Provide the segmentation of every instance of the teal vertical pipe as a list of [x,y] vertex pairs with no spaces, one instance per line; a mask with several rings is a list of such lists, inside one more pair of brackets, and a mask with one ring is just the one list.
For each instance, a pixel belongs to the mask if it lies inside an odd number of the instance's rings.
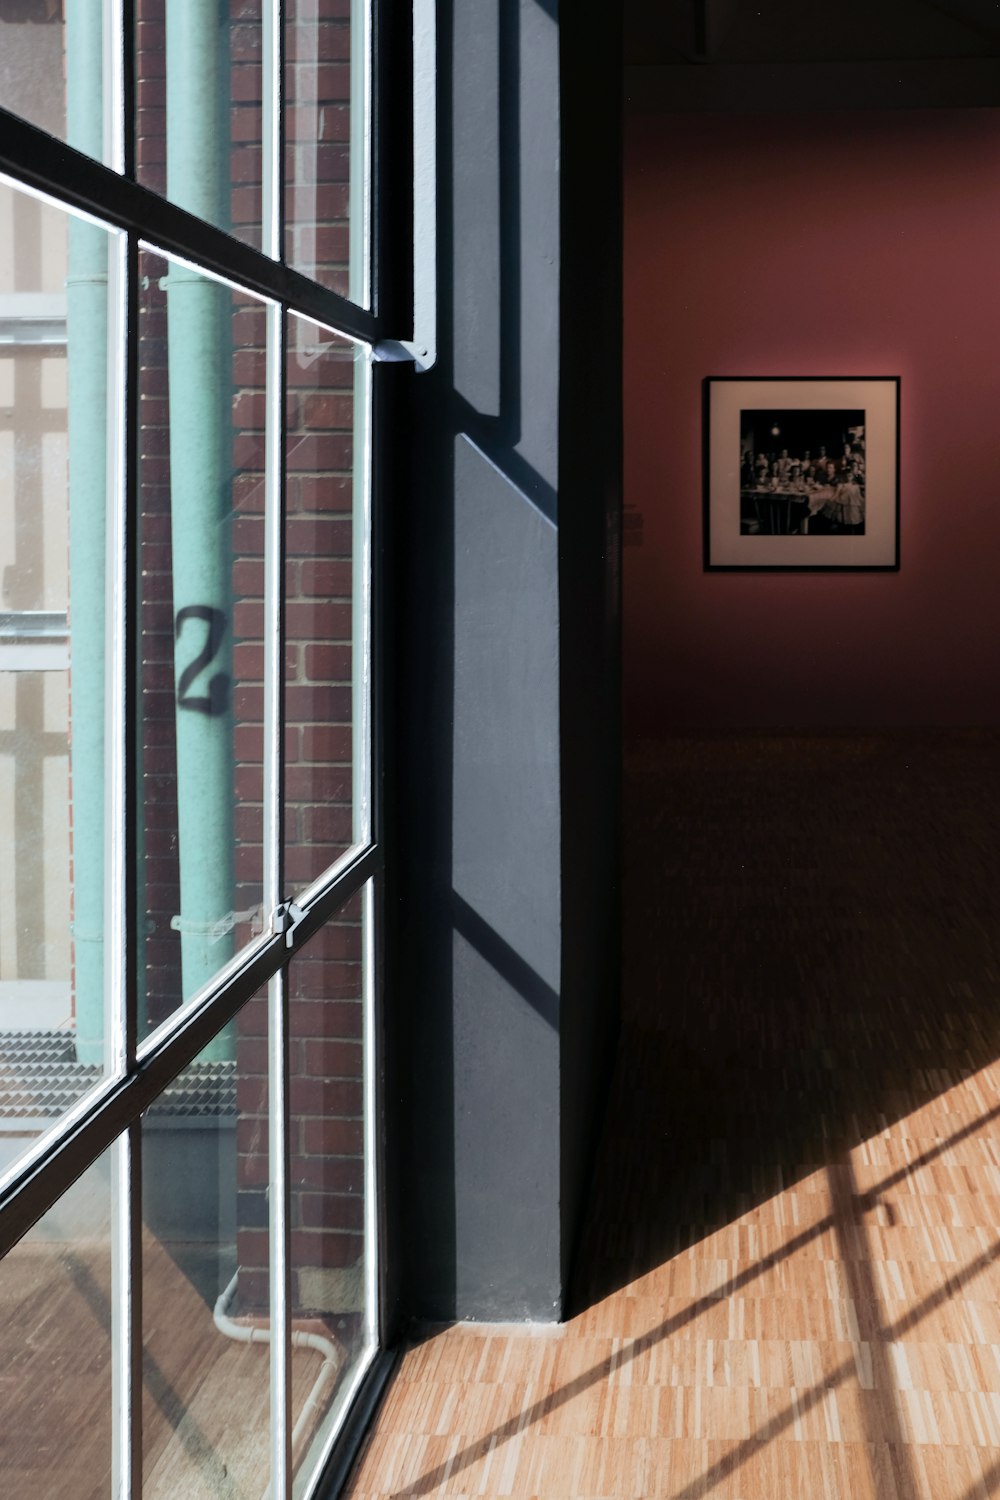
[[348,203],[348,238],[349,246],[348,293],[351,300],[367,307],[370,299],[370,223],[371,179],[369,99],[369,24],[371,0],[351,0],[350,55],[350,133]]
[[[69,500],[69,589],[72,711],[71,732],[74,964],[77,1057],[81,1063],[103,1062],[104,1018],[105,726],[105,598],[107,499],[108,235],[97,227],[72,218],[69,223],[67,305]],[[103,17],[99,0],[66,0],[67,89],[67,131],[70,144],[100,160],[103,156]]]
[[[167,279],[172,541],[175,637],[177,782],[182,978],[185,999],[194,994],[233,953],[233,937],[227,923],[234,903],[234,757],[232,701],[231,492],[232,461],[230,343],[231,295],[227,289],[180,266],[172,266]],[[228,224],[229,168],[227,11],[215,0],[168,0],[166,38],[168,196],[178,204],[221,228]],[[206,1059],[232,1058],[232,1032],[227,1028],[202,1055]]]

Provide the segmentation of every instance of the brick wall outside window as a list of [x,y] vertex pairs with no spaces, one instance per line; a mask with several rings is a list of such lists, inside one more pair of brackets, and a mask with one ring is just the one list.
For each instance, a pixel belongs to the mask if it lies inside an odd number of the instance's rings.
[[[286,876],[299,890],[351,843],[352,497],[354,374],[347,347],[292,319],[288,366],[287,527]],[[293,1300],[296,1316],[353,1319],[360,1309],[363,1200],[361,1096],[361,903],[355,899],[295,958],[290,971]],[[179,936],[169,924],[180,908],[176,812],[176,765],[167,334],[169,295],[152,276],[143,288],[140,396],[143,728],[141,756],[145,803],[144,864],[147,922],[144,975],[150,1025],[177,1007],[181,991]],[[258,903],[261,861],[263,658],[263,316],[258,306],[235,300],[231,376],[234,774],[237,912]],[[288,206],[295,219],[286,242],[303,270],[340,291],[347,288],[350,44],[348,0],[318,0],[318,25],[292,17],[288,30]],[[257,1111],[267,1066],[265,1001],[258,998],[243,1008],[236,1031],[238,1174],[237,1245],[240,1311],[264,1314],[267,1300],[266,1122]],[[241,239],[260,241],[260,21],[254,0],[230,0],[231,224]],[[162,193],[166,187],[163,0],[138,0],[138,155],[142,180]],[[237,926],[236,942],[248,939],[251,923]]]

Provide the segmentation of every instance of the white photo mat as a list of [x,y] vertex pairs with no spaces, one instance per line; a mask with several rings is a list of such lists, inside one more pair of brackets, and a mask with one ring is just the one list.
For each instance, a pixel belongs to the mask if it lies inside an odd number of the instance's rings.
[[[898,568],[898,517],[899,377],[761,378],[710,377],[706,379],[705,424],[705,568],[752,569]],[[741,418],[744,411],[823,412],[862,410],[865,415],[865,521],[862,535],[741,535]]]

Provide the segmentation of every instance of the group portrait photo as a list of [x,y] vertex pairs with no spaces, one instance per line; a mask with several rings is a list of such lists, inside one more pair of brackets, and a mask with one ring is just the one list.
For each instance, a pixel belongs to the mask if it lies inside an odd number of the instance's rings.
[[898,376],[820,376],[788,377],[751,376],[747,377],[706,377],[704,384],[704,554],[706,568],[815,570],[871,568],[896,570],[899,565],[899,494],[900,382]]
[[833,533],[863,535],[865,530],[865,414],[863,410],[798,410],[764,411],[750,409],[740,412],[740,530],[742,535],[820,535]]

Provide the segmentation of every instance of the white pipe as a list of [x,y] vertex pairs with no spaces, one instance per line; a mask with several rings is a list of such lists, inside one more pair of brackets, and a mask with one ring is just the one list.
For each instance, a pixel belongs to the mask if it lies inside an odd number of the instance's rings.
[[[328,1387],[343,1363],[342,1352],[332,1340],[318,1334],[292,1328],[291,1341],[293,1347],[310,1348],[323,1356],[323,1363],[292,1430],[292,1447],[293,1455]],[[215,1325],[220,1333],[229,1338],[242,1343],[271,1343],[272,1331],[268,1323],[249,1319],[236,1320],[229,1315],[229,1308],[237,1287],[238,1270],[216,1301],[213,1314]]]

